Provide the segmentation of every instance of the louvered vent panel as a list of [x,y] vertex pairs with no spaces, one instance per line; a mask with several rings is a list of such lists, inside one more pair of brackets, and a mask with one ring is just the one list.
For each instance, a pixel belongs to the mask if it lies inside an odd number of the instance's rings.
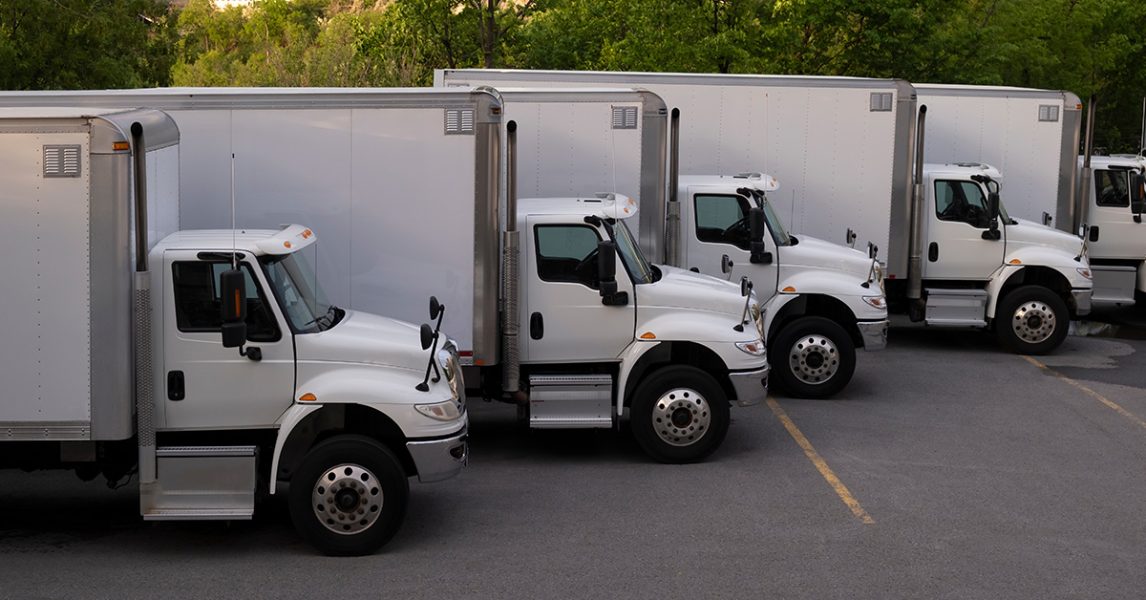
[[445,134],[474,134],[474,111],[471,109],[445,109]]
[[81,147],[77,145],[44,145],[43,150],[43,167],[44,177],[79,177],[81,173]]
[[612,129],[637,129],[637,123],[638,111],[637,107],[613,107],[612,112]]
[[893,98],[893,94],[889,92],[873,92],[870,96],[870,112],[888,112],[892,111]]

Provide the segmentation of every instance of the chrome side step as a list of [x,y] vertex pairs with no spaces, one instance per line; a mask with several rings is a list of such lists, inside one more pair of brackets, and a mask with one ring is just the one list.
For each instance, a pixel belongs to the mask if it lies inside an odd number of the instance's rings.
[[612,377],[608,375],[593,374],[573,375],[533,375],[529,376],[530,392],[530,427],[539,429],[550,428],[609,428],[613,425],[612,410]]
[[253,446],[206,446],[202,447],[163,447],[156,450],[157,478],[155,484],[142,489],[141,512],[145,520],[243,520],[253,517],[257,477],[256,470],[257,447]]
[[1134,266],[1112,265],[1090,265],[1093,276],[1093,287],[1092,304],[1120,305],[1122,304],[1131,305],[1135,303],[1135,292],[1137,284],[1137,270]]
[[927,325],[944,326],[986,326],[986,307],[989,296],[985,290],[973,289],[936,289],[928,288],[927,295],[925,321]]

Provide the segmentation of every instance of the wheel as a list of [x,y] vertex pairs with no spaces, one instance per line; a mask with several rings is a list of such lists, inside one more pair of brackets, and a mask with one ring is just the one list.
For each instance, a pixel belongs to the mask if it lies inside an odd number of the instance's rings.
[[768,346],[772,368],[772,382],[792,396],[802,398],[827,398],[840,391],[850,382],[855,370],[855,346],[851,337],[844,328],[834,321],[819,316],[805,316],[797,319],[785,325]]
[[630,411],[630,425],[635,439],[645,452],[656,461],[667,463],[685,463],[699,461],[713,452],[723,442],[730,421],[729,404],[726,394],[712,376],[693,366],[665,366],[649,374],[636,388]]
[[1035,285],[1026,285],[1014,289],[1000,300],[996,309],[995,322],[996,333],[1001,344],[1014,352],[1024,354],[1045,354],[1057,348],[1065,339],[1068,333],[1070,317],[1066,303],[1050,289]]
[[307,453],[292,479],[288,499],[292,521],[302,537],[324,554],[339,556],[354,556],[372,553],[389,541],[397,531],[405,513],[409,494],[408,481],[401,464],[391,451],[373,439],[356,435],[343,435],[321,442]]

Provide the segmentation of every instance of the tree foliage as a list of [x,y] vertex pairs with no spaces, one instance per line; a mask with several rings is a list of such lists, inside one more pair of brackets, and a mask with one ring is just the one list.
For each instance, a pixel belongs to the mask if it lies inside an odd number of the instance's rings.
[[169,12],[166,0],[0,0],[0,85],[9,88],[121,87],[155,85],[409,86],[430,84],[434,68],[487,67],[841,75],[902,78],[910,81],[1009,85],[1070,90],[1085,98],[1098,93],[1098,143],[1114,150],[1137,149],[1143,95],[1146,91],[1146,15],[1141,0],[555,0],[256,0],[247,7],[220,8],[211,0],[189,0],[181,10]]

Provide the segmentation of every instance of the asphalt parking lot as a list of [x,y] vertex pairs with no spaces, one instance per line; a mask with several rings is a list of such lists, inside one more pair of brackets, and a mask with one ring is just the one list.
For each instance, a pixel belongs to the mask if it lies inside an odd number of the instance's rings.
[[1054,356],[1027,358],[1001,352],[988,334],[898,324],[886,352],[861,354],[855,380],[841,397],[825,402],[776,397],[767,404],[733,410],[734,421],[724,446],[705,464],[674,466],[650,463],[630,439],[610,432],[529,432],[517,427],[512,406],[471,403],[472,465],[456,480],[411,487],[411,508],[399,535],[376,556],[348,559],[318,557],[294,535],[284,509],[272,504],[252,523],[144,523],[139,520],[133,486],[115,492],[64,473],[0,472],[0,598],[297,597],[639,597],[962,598],[1141,597],[1146,579],[1146,319],[1141,312],[1121,311],[1099,316],[1119,325],[1098,329],[1099,336],[1071,336]]

